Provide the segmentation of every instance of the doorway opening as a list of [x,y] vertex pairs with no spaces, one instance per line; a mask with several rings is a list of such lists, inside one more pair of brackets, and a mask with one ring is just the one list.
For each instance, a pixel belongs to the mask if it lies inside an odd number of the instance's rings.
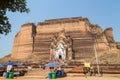
[[60,55],[59,54],[59,59],[63,60],[62,59],[62,56]]

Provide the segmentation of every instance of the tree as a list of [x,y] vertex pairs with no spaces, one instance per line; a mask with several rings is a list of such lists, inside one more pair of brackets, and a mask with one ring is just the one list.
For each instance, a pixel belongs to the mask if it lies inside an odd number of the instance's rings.
[[29,12],[29,8],[27,8],[26,1],[27,0],[0,0],[0,34],[2,34],[7,35],[11,30],[11,24],[9,23],[9,19],[6,14],[8,11],[11,12],[17,12],[24,13],[24,12],[28,13]]

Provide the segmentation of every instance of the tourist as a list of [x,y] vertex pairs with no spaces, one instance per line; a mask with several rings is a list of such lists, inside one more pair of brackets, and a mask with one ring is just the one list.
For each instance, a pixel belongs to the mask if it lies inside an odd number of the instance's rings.
[[49,67],[50,71],[51,72],[55,71],[55,68],[53,67]]
[[94,67],[92,65],[90,68],[90,76],[92,76],[94,72]]
[[103,76],[103,72],[101,67],[100,70],[100,76]]
[[83,67],[83,73],[87,79],[87,74],[88,70],[87,72],[87,67]]
[[10,72],[12,69],[12,65],[7,65],[7,72]]
[[95,77],[97,73],[98,75],[98,71],[96,66],[94,69],[94,73]]

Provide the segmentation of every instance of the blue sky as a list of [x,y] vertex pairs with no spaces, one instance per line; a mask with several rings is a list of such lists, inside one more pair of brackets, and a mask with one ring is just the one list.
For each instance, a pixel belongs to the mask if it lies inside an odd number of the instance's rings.
[[120,0],[27,0],[27,4],[30,9],[30,14],[24,13],[21,14],[17,12],[15,13],[8,12],[8,14],[9,20],[12,25],[12,32],[10,32],[7,36],[1,35],[0,36],[0,57],[2,57],[6,55],[11,53],[12,51],[12,47],[14,40],[14,38],[18,31],[20,31],[21,25],[25,23],[32,22],[36,24],[41,21],[43,21],[47,19],[62,18],[72,17],[76,17],[80,16],[83,17],[87,17],[91,23],[100,25],[102,29],[104,29],[108,27],[112,27],[113,29],[113,33],[115,40],[115,41],[120,42],[120,9],[119,9],[120,7],[119,2],[120,4]]

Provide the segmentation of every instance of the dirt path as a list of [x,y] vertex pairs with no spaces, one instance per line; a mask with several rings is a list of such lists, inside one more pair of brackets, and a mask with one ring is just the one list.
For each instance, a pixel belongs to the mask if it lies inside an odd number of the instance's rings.
[[[88,78],[82,77],[66,77],[62,78],[50,79],[42,77],[17,77],[13,79],[12,80],[120,80],[120,77],[86,77]],[[12,79],[6,79],[2,77],[0,77],[0,80],[10,80]]]

